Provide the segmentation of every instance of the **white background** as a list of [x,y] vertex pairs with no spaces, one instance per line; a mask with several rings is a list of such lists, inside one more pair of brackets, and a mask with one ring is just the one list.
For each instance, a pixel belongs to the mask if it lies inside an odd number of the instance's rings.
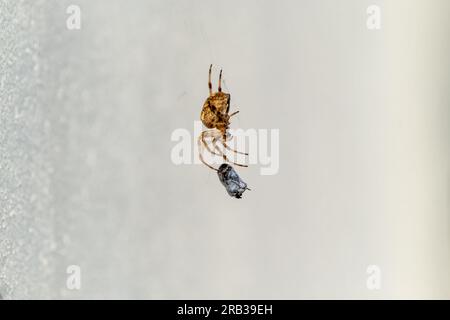
[[[242,1],[53,1],[0,1],[0,295],[4,298],[253,298],[450,298],[449,271],[449,101],[449,1]],[[238,171],[252,189],[240,200],[229,198],[214,172],[201,165],[174,165],[171,161],[171,134],[177,127],[192,130],[207,94],[207,71],[210,63],[215,64],[215,81],[219,67],[224,69],[225,91],[232,93],[232,110],[239,109],[232,128],[280,129],[280,170],[276,176],[260,176],[258,164]],[[66,290],[66,267],[73,264],[82,267],[82,288],[78,291]],[[376,292],[366,289],[366,267],[375,263],[382,271],[382,288]],[[81,6],[82,21],[81,30],[66,30],[66,9],[71,3]],[[366,7],[377,3],[382,9],[382,30],[368,31]]]

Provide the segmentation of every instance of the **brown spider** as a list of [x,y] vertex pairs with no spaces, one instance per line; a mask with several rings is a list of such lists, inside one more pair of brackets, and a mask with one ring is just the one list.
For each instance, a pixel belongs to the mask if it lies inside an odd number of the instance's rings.
[[[211,153],[222,157],[226,161],[242,167],[247,167],[247,165],[239,164],[229,160],[224,151],[219,148],[216,144],[219,140],[223,147],[238,154],[248,155],[248,153],[239,152],[229,147],[226,143],[227,139],[231,137],[227,131],[230,123],[229,119],[240,111],[236,111],[229,115],[230,101],[230,94],[222,92],[221,84],[222,74],[222,69],[220,72],[219,79],[218,92],[213,93],[212,88],[211,77],[212,63],[209,69],[208,85],[210,94],[204,103],[200,117],[203,124],[209,129],[202,132],[198,139],[199,155],[200,160],[208,167],[216,171],[219,170],[204,161],[202,154],[202,145]],[[210,147],[206,141],[206,138],[211,138],[215,150],[211,150]]]

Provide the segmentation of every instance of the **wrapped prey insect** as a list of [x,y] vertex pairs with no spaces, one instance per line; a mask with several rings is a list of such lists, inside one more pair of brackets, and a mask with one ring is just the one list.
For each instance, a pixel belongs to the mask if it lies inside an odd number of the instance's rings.
[[247,185],[239,176],[233,168],[233,167],[228,164],[224,163],[219,167],[218,172],[219,179],[227,191],[230,196],[237,198],[241,198],[243,193],[246,190],[250,190]]

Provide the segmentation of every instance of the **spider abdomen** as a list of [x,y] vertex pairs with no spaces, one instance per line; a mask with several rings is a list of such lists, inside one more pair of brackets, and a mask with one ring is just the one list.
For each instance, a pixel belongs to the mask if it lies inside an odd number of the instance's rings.
[[203,124],[208,128],[216,128],[218,129],[222,127],[226,127],[228,122],[226,118],[226,115],[222,115],[218,113],[214,112],[210,109],[209,108],[207,109],[203,109],[203,110],[200,117]]
[[227,127],[229,118],[228,114],[230,101],[230,94],[222,92],[216,92],[207,98],[203,106],[201,115],[201,119],[203,123],[206,127],[210,128]]

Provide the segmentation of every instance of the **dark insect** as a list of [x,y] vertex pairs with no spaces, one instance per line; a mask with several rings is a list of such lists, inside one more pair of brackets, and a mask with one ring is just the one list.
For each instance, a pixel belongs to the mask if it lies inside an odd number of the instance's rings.
[[218,170],[218,175],[221,182],[224,186],[230,196],[240,199],[245,190],[250,190],[245,182],[241,180],[241,179],[234,169],[229,164],[223,163]]

